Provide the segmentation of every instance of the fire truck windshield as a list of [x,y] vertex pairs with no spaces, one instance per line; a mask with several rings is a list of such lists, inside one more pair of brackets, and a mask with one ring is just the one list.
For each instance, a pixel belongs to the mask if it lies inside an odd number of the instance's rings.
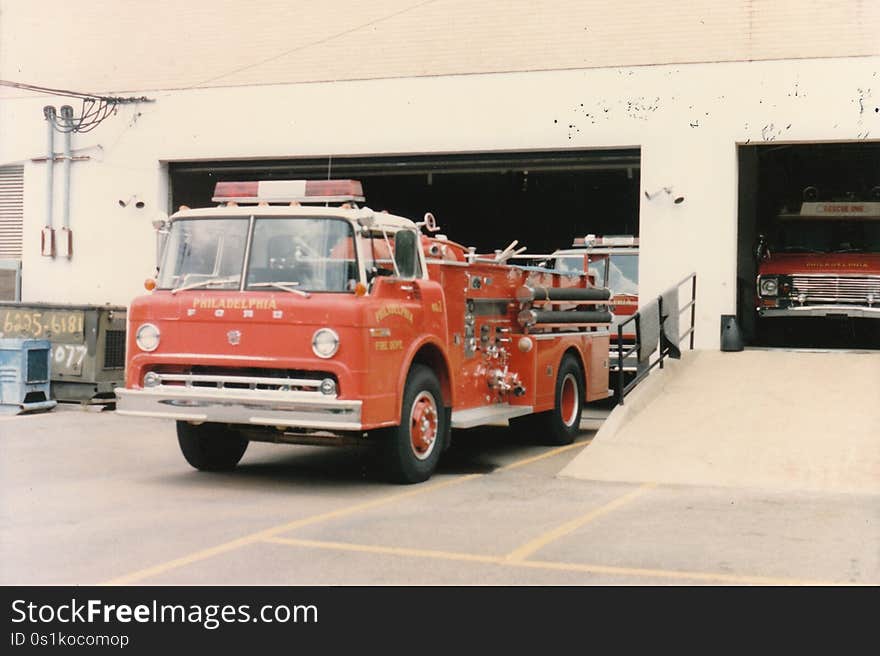
[[298,290],[314,292],[352,292],[358,280],[358,273],[353,228],[347,220],[328,218],[258,218],[255,222],[249,259],[246,287],[265,287],[265,283],[281,283],[294,284]]
[[178,220],[173,223],[165,247],[158,283],[159,288],[180,290],[191,287],[208,287],[218,289],[239,289],[249,222],[247,218],[225,219]]
[[[589,273],[594,274],[596,285],[610,288],[614,294],[621,294],[638,295],[638,252],[616,253],[589,254]],[[581,273],[584,267],[584,255],[560,257],[556,262],[555,267],[561,271]]]
[[232,290],[240,288],[246,251],[248,255],[245,288],[264,289],[269,283],[278,288],[293,287],[302,292],[352,292],[358,279],[353,228],[347,220],[331,218],[255,218],[248,248],[250,219],[244,217],[225,219],[180,219],[173,223],[167,240],[157,287],[176,291],[203,288]]
[[607,285],[615,295],[621,294],[638,295],[638,254],[611,254],[610,259],[609,277]]
[[806,219],[791,219],[780,221],[775,242],[775,250],[787,253],[834,253],[857,252],[876,253],[880,252],[880,221],[876,220]]

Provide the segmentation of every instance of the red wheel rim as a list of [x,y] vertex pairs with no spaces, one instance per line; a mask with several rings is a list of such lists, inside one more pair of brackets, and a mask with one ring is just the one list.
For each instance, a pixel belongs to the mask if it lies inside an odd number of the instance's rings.
[[560,410],[562,422],[565,426],[570,427],[575,423],[579,407],[578,388],[577,382],[573,374],[569,373],[563,379],[560,398]]
[[417,459],[424,460],[428,458],[435,447],[438,430],[438,414],[436,401],[432,394],[426,391],[422,391],[416,397],[412,405],[410,416],[410,440],[412,451]]

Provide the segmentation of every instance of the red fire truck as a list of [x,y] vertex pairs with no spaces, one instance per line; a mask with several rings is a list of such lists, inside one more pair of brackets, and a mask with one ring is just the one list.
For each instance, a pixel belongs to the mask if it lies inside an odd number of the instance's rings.
[[119,414],[175,419],[182,454],[193,467],[204,470],[230,469],[238,463],[250,441],[325,444],[380,440],[389,475],[400,483],[420,482],[431,476],[455,426],[465,428],[504,420],[524,425],[551,444],[571,443],[578,431],[583,403],[608,397],[609,291],[591,284],[588,275],[509,264],[515,245],[486,256],[437,235],[433,215],[420,222],[362,207],[362,187],[358,181],[318,181],[218,182],[214,208],[182,209],[161,226],[165,241],[157,278],[145,284],[152,292],[133,301],[129,309],[126,386],[117,390]]
[[822,317],[837,316],[880,319],[880,187],[873,189],[872,201],[838,200],[825,202],[816,200],[817,193],[812,186],[804,191],[805,200],[797,213],[783,212],[778,216],[769,237],[761,236],[758,248],[758,272],[756,284],[757,311],[764,329],[767,322],[786,317]]
[[[566,272],[589,272],[594,278],[595,284],[609,289],[611,293],[609,309],[613,312],[611,339],[611,365],[616,367],[617,343],[616,325],[632,316],[638,310],[639,300],[638,292],[639,270],[639,238],[631,235],[613,235],[599,236],[589,234],[574,239],[571,248],[557,250],[551,257],[550,267]],[[638,368],[637,356],[633,355],[624,362],[624,371],[635,372]],[[635,332],[624,333],[623,348],[627,349],[635,343]]]

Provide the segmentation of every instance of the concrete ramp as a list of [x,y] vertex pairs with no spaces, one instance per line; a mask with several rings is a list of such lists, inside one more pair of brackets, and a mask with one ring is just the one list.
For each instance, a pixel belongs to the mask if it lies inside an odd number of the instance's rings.
[[869,494],[880,494],[880,353],[747,350],[742,352],[688,351],[680,361],[669,361],[664,370],[657,369],[628,396],[625,405],[615,408],[590,445],[561,472],[560,476],[603,481],[647,482],[704,486],[727,486]]

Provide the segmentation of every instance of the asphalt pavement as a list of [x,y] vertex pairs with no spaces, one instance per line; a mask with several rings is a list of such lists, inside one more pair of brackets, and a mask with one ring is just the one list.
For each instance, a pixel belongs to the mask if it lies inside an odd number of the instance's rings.
[[556,476],[578,454],[588,455],[594,431],[585,431],[576,445],[552,449],[500,426],[458,432],[437,473],[428,483],[400,487],[383,481],[380,463],[370,449],[251,444],[237,470],[225,474],[192,471],[179,452],[172,422],[121,417],[114,413],[63,405],[48,413],[0,418],[0,584],[454,584],[775,585],[880,583],[880,498],[876,495],[570,479]]

